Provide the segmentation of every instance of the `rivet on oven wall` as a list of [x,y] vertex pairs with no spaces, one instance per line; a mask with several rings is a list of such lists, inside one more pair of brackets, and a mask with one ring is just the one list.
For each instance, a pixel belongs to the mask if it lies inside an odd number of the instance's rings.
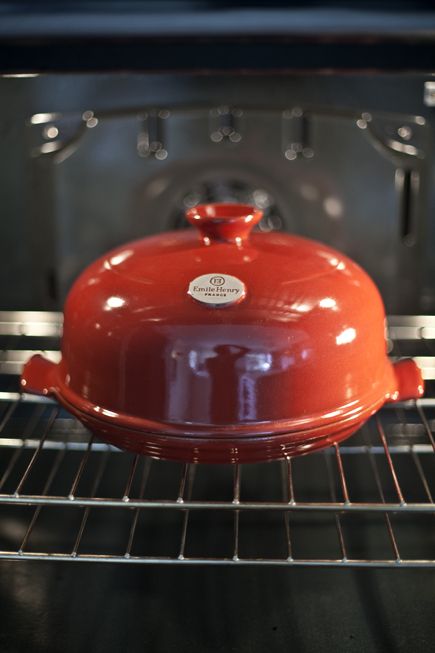
[[99,121],[98,120],[95,116],[93,111],[87,110],[82,114],[82,118],[85,123],[87,128],[93,128],[97,126]]
[[282,145],[285,158],[291,161],[301,157],[306,158],[312,158],[314,155],[314,151],[310,142],[310,117],[299,107],[295,107],[284,111],[282,115]]
[[211,110],[209,114],[210,122],[210,139],[215,143],[220,143],[226,141],[237,144],[242,140],[242,136],[240,128],[240,120],[243,115],[243,111],[237,108],[233,108],[226,106],[222,106]]
[[47,139],[53,139],[57,137],[59,133],[59,131],[57,127],[53,125],[48,125],[50,126],[46,126],[43,130],[43,137]]
[[412,137],[413,133],[412,128],[406,125],[402,125],[404,126],[399,127],[397,131],[399,137],[403,139],[404,140],[410,140]]
[[360,118],[356,120],[356,125],[361,129],[366,129],[368,124],[372,119],[372,118],[371,114],[367,112],[363,112]]
[[170,112],[164,108],[160,110],[153,110],[138,116],[141,122],[141,126],[137,140],[137,151],[139,156],[143,158],[152,157],[158,160],[163,160],[167,158],[168,152],[165,146],[165,121],[170,117]]

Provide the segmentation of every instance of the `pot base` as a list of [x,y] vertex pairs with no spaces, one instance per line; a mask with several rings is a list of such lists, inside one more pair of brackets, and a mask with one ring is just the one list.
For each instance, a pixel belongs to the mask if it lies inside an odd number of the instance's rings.
[[72,410],[86,427],[99,439],[123,450],[157,459],[187,463],[222,464],[239,464],[264,462],[289,458],[310,453],[330,446],[349,438],[367,421],[364,419],[357,423],[337,426],[337,430],[332,433],[315,436],[311,433],[283,433],[265,436],[248,438],[224,437],[203,438],[174,436],[114,427],[85,414],[77,414],[77,410]]
[[[22,387],[31,391],[54,395],[61,404],[100,439],[127,451],[160,459],[189,463],[229,464],[234,463],[254,463],[288,458],[309,453],[335,444],[351,436],[387,401],[400,399],[399,390],[392,397],[390,393],[369,404],[361,402],[358,407],[347,413],[337,410],[318,419],[312,419],[309,427],[305,418],[302,427],[289,430],[289,424],[272,422],[268,426],[273,430],[257,433],[253,430],[249,433],[246,428],[236,430],[234,425],[225,426],[219,431],[215,425],[211,432],[183,432],[180,425],[169,425],[120,415],[94,406],[60,383],[57,377],[58,366],[36,355],[26,364],[22,379]],[[419,380],[418,393],[422,392],[420,373],[415,374],[416,366],[412,361],[401,361],[399,370],[406,381],[411,373]]]

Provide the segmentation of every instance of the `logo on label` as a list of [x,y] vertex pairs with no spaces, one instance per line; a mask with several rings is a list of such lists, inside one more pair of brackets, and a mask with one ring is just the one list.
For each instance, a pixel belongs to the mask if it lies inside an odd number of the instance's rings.
[[231,275],[211,273],[199,276],[192,280],[189,285],[188,293],[197,301],[206,304],[217,306],[225,306],[234,304],[242,300],[246,295],[246,288],[244,283],[239,279]]
[[216,286],[220,286],[224,285],[225,281],[224,277],[220,276],[214,276],[210,278],[210,283],[211,283]]

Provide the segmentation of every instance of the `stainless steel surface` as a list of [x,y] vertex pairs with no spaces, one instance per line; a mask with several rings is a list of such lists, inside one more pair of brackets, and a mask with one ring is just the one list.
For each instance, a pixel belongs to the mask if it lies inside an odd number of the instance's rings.
[[[171,106],[154,108],[147,106],[107,111],[95,109],[78,114],[50,116],[30,128],[35,168],[56,168],[55,190],[58,200],[56,219],[61,225],[57,250],[59,292],[64,296],[72,280],[89,261],[92,251],[97,255],[106,238],[115,238],[112,228],[118,231],[117,240],[127,238],[132,233],[152,233],[181,226],[180,213],[195,202],[235,200],[255,203],[268,212],[262,228],[281,228],[328,242],[354,257],[374,276],[390,309],[399,310],[411,298],[415,302],[419,271],[415,262],[421,247],[422,213],[426,160],[431,154],[426,119],[422,116],[377,113],[335,108],[304,106],[291,109],[269,103],[269,107],[255,106],[231,107]],[[360,203],[354,203],[354,190],[347,177],[348,164],[355,151],[359,152],[357,177],[362,187],[378,184],[383,188],[376,196],[376,205],[362,193]],[[125,169],[120,183],[120,158],[111,173],[114,185],[108,190],[106,176],[98,181],[98,168],[107,148],[114,147],[114,138]],[[120,223],[121,204],[130,205],[129,214]],[[92,177],[97,184],[103,183],[97,204]],[[369,223],[376,232],[370,234],[370,247],[364,235]],[[47,129],[59,133],[47,142]],[[112,166],[105,160],[105,175]],[[135,138],[138,143],[137,154],[132,145]],[[86,210],[86,204],[94,214],[91,219]],[[61,195],[56,192],[57,184],[62,188]],[[107,241],[107,249],[116,243]]]
[[434,107],[435,105],[435,82],[431,81],[426,81],[424,87],[424,102],[426,106],[430,107]]
[[[11,559],[117,562],[143,564],[363,567],[435,567],[435,401],[431,379],[425,400],[387,406],[353,437],[343,444],[312,455],[276,463],[236,466],[183,465],[134,456],[95,440],[74,418],[49,399],[18,394],[16,373],[22,359],[17,355],[17,370],[0,360],[0,558]],[[15,352],[36,350],[59,326],[60,314],[1,313],[0,318],[0,343]],[[393,354],[399,355],[404,347],[433,346],[435,318],[422,316],[390,317]]]
[[222,200],[252,201],[267,211],[262,229],[282,229],[324,241],[350,255],[370,273],[380,288],[389,313],[435,313],[435,260],[431,253],[435,227],[429,218],[435,207],[433,143],[434,113],[422,100],[427,74],[355,76],[306,76],[241,76],[107,75],[42,76],[24,79],[0,78],[3,101],[0,117],[5,136],[1,141],[0,187],[4,193],[4,222],[0,244],[0,274],[15,281],[0,285],[1,308],[59,309],[74,278],[91,260],[122,242],[181,226],[183,210],[197,201]]
[[116,3],[112,2],[102,8],[95,4],[89,8],[84,5],[80,12],[72,11],[68,4],[61,12],[53,12],[51,3],[32,8],[32,13],[14,12],[15,7],[9,3],[0,28],[0,36],[21,38],[56,37],[61,33],[72,37],[107,36],[127,38],[185,37],[189,38],[221,36],[258,37],[262,35],[283,37],[290,35],[321,39],[337,37],[352,39],[394,36],[400,40],[414,39],[432,42],[435,35],[435,17],[430,3],[416,7],[412,5],[413,12],[409,12],[409,2],[395,3],[394,7],[364,7],[364,3],[347,3],[347,8],[324,6],[304,7],[296,6],[263,6],[259,3],[234,6],[224,3],[223,10],[219,11],[214,3],[201,3],[201,7],[189,2],[170,3],[169,11],[165,3],[155,3],[149,11],[132,3],[123,8],[123,13],[116,10]]

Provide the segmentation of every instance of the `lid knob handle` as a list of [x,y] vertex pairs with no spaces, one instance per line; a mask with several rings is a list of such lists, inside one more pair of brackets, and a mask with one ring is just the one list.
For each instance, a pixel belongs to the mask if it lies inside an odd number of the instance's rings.
[[199,205],[194,207],[186,211],[186,218],[193,225],[199,229],[200,235],[204,243],[208,245],[217,241],[234,242],[232,243],[240,244],[248,238],[251,230],[262,218],[263,212],[260,210],[250,205],[234,203],[215,203]]

